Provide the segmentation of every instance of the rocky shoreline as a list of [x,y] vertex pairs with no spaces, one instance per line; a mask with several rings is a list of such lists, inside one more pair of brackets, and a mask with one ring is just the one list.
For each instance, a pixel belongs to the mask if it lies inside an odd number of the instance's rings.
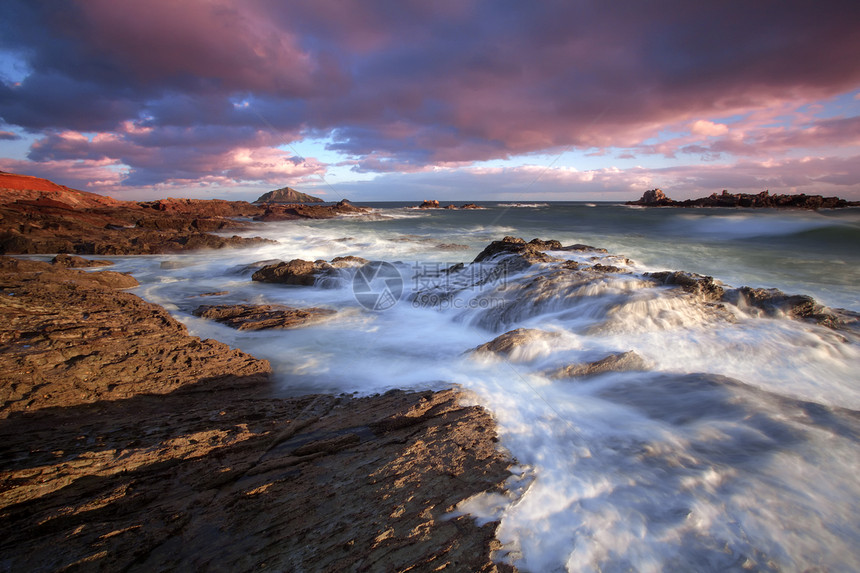
[[131,276],[109,271],[87,272],[70,268],[66,257],[53,264],[0,257],[0,369],[4,374],[0,412],[0,558],[4,570],[50,571],[71,570],[303,570],[324,571],[429,570],[512,571],[511,567],[493,562],[495,521],[479,527],[469,516],[445,517],[460,501],[480,492],[502,490],[512,462],[498,449],[492,417],[478,406],[464,406],[459,392],[391,392],[375,397],[316,395],[287,399],[272,397],[269,364],[218,342],[193,337],[163,309],[122,290],[137,284]]
[[333,205],[275,204],[253,204],[241,201],[178,199],[136,202],[116,200],[95,194],[70,189],[39,178],[0,172],[0,254],[38,254],[71,253],[81,255],[122,255],[171,253],[202,249],[215,249],[250,246],[271,241],[258,237],[226,236],[230,232],[250,229],[253,221],[276,221],[298,219],[319,219],[366,212],[366,208],[354,206],[345,200]]

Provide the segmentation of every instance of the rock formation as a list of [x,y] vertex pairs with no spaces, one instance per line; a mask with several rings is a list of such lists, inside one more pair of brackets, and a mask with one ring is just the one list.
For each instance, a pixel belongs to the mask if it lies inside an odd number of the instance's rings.
[[246,238],[235,235],[228,237],[211,233],[249,229],[251,224],[235,219],[239,217],[253,217],[261,221],[308,218],[328,218],[367,211],[344,200],[333,206],[305,205],[255,205],[242,201],[179,199],[170,198],[143,202],[118,201],[95,194],[70,189],[43,179],[0,172],[0,254],[29,254],[62,253],[111,255],[168,253],[207,248],[212,249],[242,247],[274,242],[257,237]]
[[309,286],[314,285],[317,279],[335,269],[366,265],[369,261],[360,257],[352,256],[345,257],[335,257],[330,263],[322,260],[312,262],[300,259],[295,259],[288,262],[279,261],[264,265],[252,274],[252,280],[260,282],[276,283],[292,285]]
[[478,254],[473,261],[475,263],[487,261],[501,257],[505,257],[514,270],[518,270],[536,263],[549,262],[558,260],[548,255],[543,251],[563,249],[561,243],[555,239],[546,241],[536,238],[527,243],[521,238],[506,236],[500,241],[494,241]]
[[724,189],[721,194],[714,193],[707,197],[681,201],[676,201],[669,198],[659,189],[647,190],[639,200],[625,203],[629,205],[651,206],[692,207],[730,207],[753,208],[793,208],[806,209],[839,208],[860,206],[860,202],[852,202],[836,197],[824,197],[820,195],[808,195],[804,194],[790,195],[771,195],[767,190],[757,194],[733,194]]
[[314,196],[299,192],[289,187],[284,187],[266,193],[259,197],[254,203],[320,203],[324,200]]

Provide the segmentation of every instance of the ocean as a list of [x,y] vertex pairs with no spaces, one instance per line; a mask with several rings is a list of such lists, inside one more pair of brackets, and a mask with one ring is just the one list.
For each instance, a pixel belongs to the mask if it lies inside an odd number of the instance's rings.
[[[860,209],[826,211],[636,208],[614,203],[484,203],[482,210],[419,210],[397,203],[372,204],[373,213],[336,219],[264,223],[244,235],[273,238],[279,243],[240,250],[109,258],[141,282],[135,293],[170,310],[195,336],[217,339],[272,362],[279,395],[329,392],[368,395],[394,389],[462,388],[466,399],[493,412],[501,444],[517,462],[506,492],[478,495],[456,509],[481,521],[498,520],[502,550],[495,556],[526,571],[859,571],[860,567],[860,351],[857,334],[779,316],[765,316],[742,304],[706,304],[671,287],[654,285],[643,273],[677,269],[715,277],[727,287],[751,286],[809,295],[824,305],[860,312]],[[241,303],[324,306],[339,311],[332,320],[296,330],[243,332],[191,315],[197,305]],[[375,261],[370,274],[349,267],[311,287],[251,282],[252,263],[272,259],[330,259],[348,254]],[[505,268],[496,259],[468,265],[485,246],[505,236],[550,239],[607,250],[549,251],[564,262]],[[636,369],[558,378],[558,369],[631,351],[642,360]],[[507,355],[470,351],[517,327],[536,330]],[[620,272],[576,271],[597,263],[616,267]]]

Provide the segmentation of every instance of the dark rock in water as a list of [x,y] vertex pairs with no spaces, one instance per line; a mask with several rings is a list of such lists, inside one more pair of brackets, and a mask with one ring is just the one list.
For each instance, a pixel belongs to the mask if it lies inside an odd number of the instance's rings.
[[610,372],[635,371],[647,370],[648,366],[643,358],[633,351],[629,351],[624,353],[610,355],[600,360],[587,363],[570,365],[560,369],[549,375],[553,378],[568,378],[590,376]]
[[203,305],[194,310],[193,315],[214,320],[241,331],[253,331],[265,329],[287,329],[296,328],[328,318],[337,313],[333,310],[315,307],[301,309],[279,305],[256,305],[241,304],[237,305]]
[[252,274],[252,280],[262,282],[277,283],[294,285],[311,286],[315,284],[317,279],[328,274],[334,274],[334,269],[353,268],[364,266],[370,262],[366,259],[355,256],[347,256],[343,257],[335,257],[330,263],[323,260],[318,260],[313,262],[297,259],[287,262],[279,261],[264,266]]
[[765,316],[774,317],[783,315],[793,319],[806,320],[837,330],[857,330],[860,325],[860,314],[842,309],[832,309],[818,303],[811,297],[807,295],[789,295],[777,289],[766,289],[746,287],[726,291],[723,300],[741,307],[752,307],[763,311]]
[[281,262],[274,264],[265,266],[253,273],[252,280],[260,282],[276,283],[308,286],[312,286],[316,279],[317,273],[331,266],[324,267],[320,264],[300,259],[295,259],[288,262]]
[[775,316],[781,314],[794,318],[808,318],[814,316],[817,310],[821,308],[812,297],[805,295],[788,295],[777,289],[769,289],[742,287],[729,293],[726,299],[736,304],[741,303],[763,310],[767,316]]
[[460,209],[483,209],[483,207],[473,203],[468,203],[461,206]]
[[51,263],[57,265],[68,268],[89,268],[93,267],[110,266],[114,264],[111,261],[86,259],[79,256],[64,254],[59,254],[52,259]]
[[589,269],[595,272],[610,273],[620,273],[624,272],[624,269],[613,265],[605,265],[601,263],[596,263]]
[[417,208],[423,209],[440,208],[440,204],[438,200],[424,200]]
[[663,284],[679,286],[683,291],[702,297],[706,300],[711,301],[719,301],[723,296],[724,290],[719,281],[715,281],[713,277],[680,271],[662,271],[658,272],[644,273],[644,276],[652,278]]
[[473,352],[487,352],[508,355],[517,348],[526,344],[542,340],[551,340],[559,337],[557,333],[536,329],[519,328],[507,332],[497,337],[490,341],[475,348]]
[[545,254],[545,250],[558,250],[562,248],[560,241],[535,239],[527,243],[521,238],[506,236],[500,241],[494,241],[476,256],[473,262],[482,262],[500,256],[518,256],[521,262],[527,266],[535,263],[550,262],[558,260]]

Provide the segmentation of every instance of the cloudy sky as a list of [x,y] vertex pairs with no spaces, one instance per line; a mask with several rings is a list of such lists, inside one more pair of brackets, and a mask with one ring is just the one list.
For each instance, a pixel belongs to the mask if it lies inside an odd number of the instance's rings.
[[728,189],[734,192],[814,193],[860,199],[860,2],[852,1],[724,0],[717,2],[676,1],[336,0],[55,0],[4,0],[0,6],[0,170],[43,176],[69,186],[128,199],[175,196],[251,199],[268,190],[287,185],[333,200],[461,199],[628,200],[655,186],[677,199]]

